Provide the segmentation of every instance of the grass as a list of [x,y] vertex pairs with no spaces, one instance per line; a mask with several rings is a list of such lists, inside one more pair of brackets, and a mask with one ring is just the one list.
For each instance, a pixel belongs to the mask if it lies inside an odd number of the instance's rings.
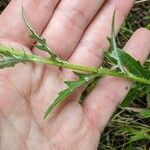
[[[100,150],[150,150],[150,118],[146,117],[146,118],[141,115],[140,116],[140,112],[145,110],[150,109],[150,97],[148,93],[143,93],[145,92],[141,91],[140,94],[135,97],[134,96],[134,101],[133,101],[126,107],[119,107],[109,123],[108,124],[102,136],[99,147]],[[121,29],[121,30],[117,38],[117,42],[119,47],[123,47],[123,46],[136,29],[137,29],[141,27],[146,27],[150,21],[150,2],[149,0],[143,1],[145,0],[141,1],[136,1],[135,5],[132,9]]]
[[[137,94],[135,90],[135,95],[134,100],[130,103],[126,104],[126,107],[123,107],[119,106],[118,109],[107,126],[102,136],[99,147],[100,150],[149,150],[150,148],[150,117],[148,111],[146,111],[150,109],[150,98],[149,89],[141,89]],[[123,46],[135,30],[140,27],[145,27],[149,22],[150,24],[150,0],[138,0],[135,5],[125,22],[121,29],[121,30],[117,38],[117,43],[119,47],[123,47]],[[5,8],[7,4],[7,0],[1,0],[0,3],[0,12],[2,12],[4,8]],[[126,98],[129,100],[130,97]]]

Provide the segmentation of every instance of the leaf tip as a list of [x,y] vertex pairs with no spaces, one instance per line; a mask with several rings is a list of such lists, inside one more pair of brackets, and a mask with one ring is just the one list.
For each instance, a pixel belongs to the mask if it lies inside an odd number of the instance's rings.
[[47,117],[47,114],[44,114],[43,119],[44,121]]
[[48,116],[50,112],[48,111],[50,110],[47,110],[44,115],[43,117],[44,121]]

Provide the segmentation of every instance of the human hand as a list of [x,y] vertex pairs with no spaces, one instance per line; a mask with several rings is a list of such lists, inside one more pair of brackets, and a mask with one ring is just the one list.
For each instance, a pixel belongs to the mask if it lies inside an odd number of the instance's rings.
[[[78,150],[89,150],[96,149],[99,143],[100,135],[117,106],[125,96],[131,84],[130,82],[122,79],[111,77],[105,77],[101,79],[93,91],[86,97],[85,101],[81,106],[78,102],[82,89],[73,94],[65,103],[57,108],[52,112],[47,120],[43,120],[43,115],[48,106],[51,104],[57,95],[64,87],[64,80],[75,79],[74,74],[67,70],[59,70],[58,68],[37,64],[26,63],[17,65],[16,67],[0,71],[0,106],[1,146],[1,150],[22,150],[26,149],[30,150],[46,150],[50,149],[67,150],[73,149]],[[133,4],[133,0],[109,0],[101,7],[103,0],[78,0],[74,1],[66,0],[62,0],[58,5],[58,0],[25,0],[12,0],[9,5],[0,17],[0,43],[7,46],[20,48],[38,55],[46,55],[31,47],[36,43],[28,38],[29,33],[23,21],[21,14],[21,7],[23,6],[28,19],[38,33],[45,37],[48,43],[50,48],[62,58],[76,64],[91,66],[100,66],[103,52],[109,47],[106,37],[110,35],[113,10],[116,8],[116,27],[117,31]],[[137,59],[143,62],[148,55],[150,48],[149,40],[150,38],[150,32],[145,29],[139,29],[133,36],[126,45],[124,49]],[[94,18],[96,12],[98,12],[96,17]]]

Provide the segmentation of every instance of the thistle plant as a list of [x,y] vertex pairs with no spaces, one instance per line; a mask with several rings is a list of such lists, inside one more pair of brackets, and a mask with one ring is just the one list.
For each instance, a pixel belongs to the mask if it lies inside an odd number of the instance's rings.
[[48,46],[46,40],[36,33],[32,28],[28,22],[24,14],[23,13],[23,18],[25,23],[31,34],[30,37],[36,41],[37,43],[35,47],[41,51],[48,53],[48,57],[43,57],[25,52],[21,50],[17,50],[17,49],[0,46],[0,67],[1,69],[9,67],[12,67],[19,63],[23,63],[30,62],[40,63],[68,69],[72,70],[78,77],[78,79],[74,81],[65,81],[67,88],[59,93],[58,96],[50,106],[49,106],[44,115],[44,119],[48,116],[53,109],[58,106],[65,101],[67,97],[71,95],[76,89],[82,86],[87,85],[92,82],[104,76],[110,76],[121,77],[134,82],[136,86],[144,86],[148,88],[150,85],[150,71],[145,69],[142,65],[131,56],[121,49],[117,47],[116,41],[115,38],[115,11],[114,13],[112,23],[112,31],[111,36],[112,37],[108,38],[111,47],[109,51],[105,54],[105,58],[110,67],[107,67],[103,66],[98,68],[94,67],[80,66],[81,65],[72,64],[59,58]]

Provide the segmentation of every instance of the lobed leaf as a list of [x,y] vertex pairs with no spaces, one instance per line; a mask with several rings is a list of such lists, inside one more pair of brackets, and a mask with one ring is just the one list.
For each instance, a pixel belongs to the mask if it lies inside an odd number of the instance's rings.
[[22,13],[23,19],[26,25],[31,33],[30,37],[35,40],[37,41],[35,42],[39,42],[34,46],[40,50],[44,51],[48,53],[50,55],[51,59],[55,60],[56,58],[56,62],[57,61],[62,59],[58,58],[58,56],[54,54],[50,48],[48,46],[45,38],[43,38],[35,32],[27,20],[25,16],[25,14],[23,8],[22,9]]
[[80,98],[80,101],[78,101],[82,104],[84,101],[86,97],[94,88],[99,80],[100,80],[101,76],[94,78],[88,85],[82,94]]
[[124,66],[130,73],[140,77],[143,78],[150,79],[150,71],[144,69],[144,67],[139,63],[141,62],[137,61],[131,56],[124,51],[118,48],[118,54]]
[[0,61],[0,69],[9,68],[9,67],[13,67],[20,62],[16,59],[14,58],[7,58]]
[[[23,56],[19,56],[12,54],[9,50],[8,52],[6,48],[5,51],[4,51],[0,49],[0,69],[8,68],[9,67],[13,67],[17,64],[22,62],[23,63],[27,61],[27,56],[25,52]],[[13,51],[13,48],[12,49]]]
[[79,76],[79,79],[76,81],[65,81],[65,83],[68,87],[64,90],[59,93],[57,98],[54,101],[49,107],[45,113],[44,118],[44,120],[55,107],[63,102],[66,98],[72,94],[75,90],[83,85],[84,85],[93,79],[94,79],[98,76],[100,75],[92,74],[86,74],[74,73]]
[[118,51],[118,50],[115,37],[115,11],[114,11],[112,23],[112,29],[111,38],[108,38],[109,43],[110,41],[111,48],[112,54],[111,52],[111,57],[115,59],[116,60],[116,64],[117,66],[121,71],[122,72],[126,72],[124,69],[123,63],[122,62],[119,56]]
[[106,54],[106,59],[110,62],[116,65],[116,67],[120,69],[122,73],[123,72],[129,73],[142,78],[150,79],[150,71],[145,70],[143,66],[131,56],[121,49],[117,47],[115,37],[115,11],[113,15],[112,25],[112,29],[111,38],[108,38],[109,41],[111,46],[111,51],[107,53]]
[[[108,40],[110,43],[111,47],[111,51],[106,53],[106,61],[110,62],[113,66],[114,64],[116,68],[116,72],[118,68],[121,72],[131,75],[137,76],[141,78],[150,79],[150,71],[145,69],[140,63],[141,62],[137,61],[131,56],[127,53],[121,49],[117,47],[115,37],[115,11],[113,15],[112,25],[112,29],[111,38],[108,38]],[[145,89],[143,84],[138,83],[138,85],[130,90],[122,104],[123,107],[129,106],[132,100],[133,101],[135,97],[139,96],[140,93]]]

